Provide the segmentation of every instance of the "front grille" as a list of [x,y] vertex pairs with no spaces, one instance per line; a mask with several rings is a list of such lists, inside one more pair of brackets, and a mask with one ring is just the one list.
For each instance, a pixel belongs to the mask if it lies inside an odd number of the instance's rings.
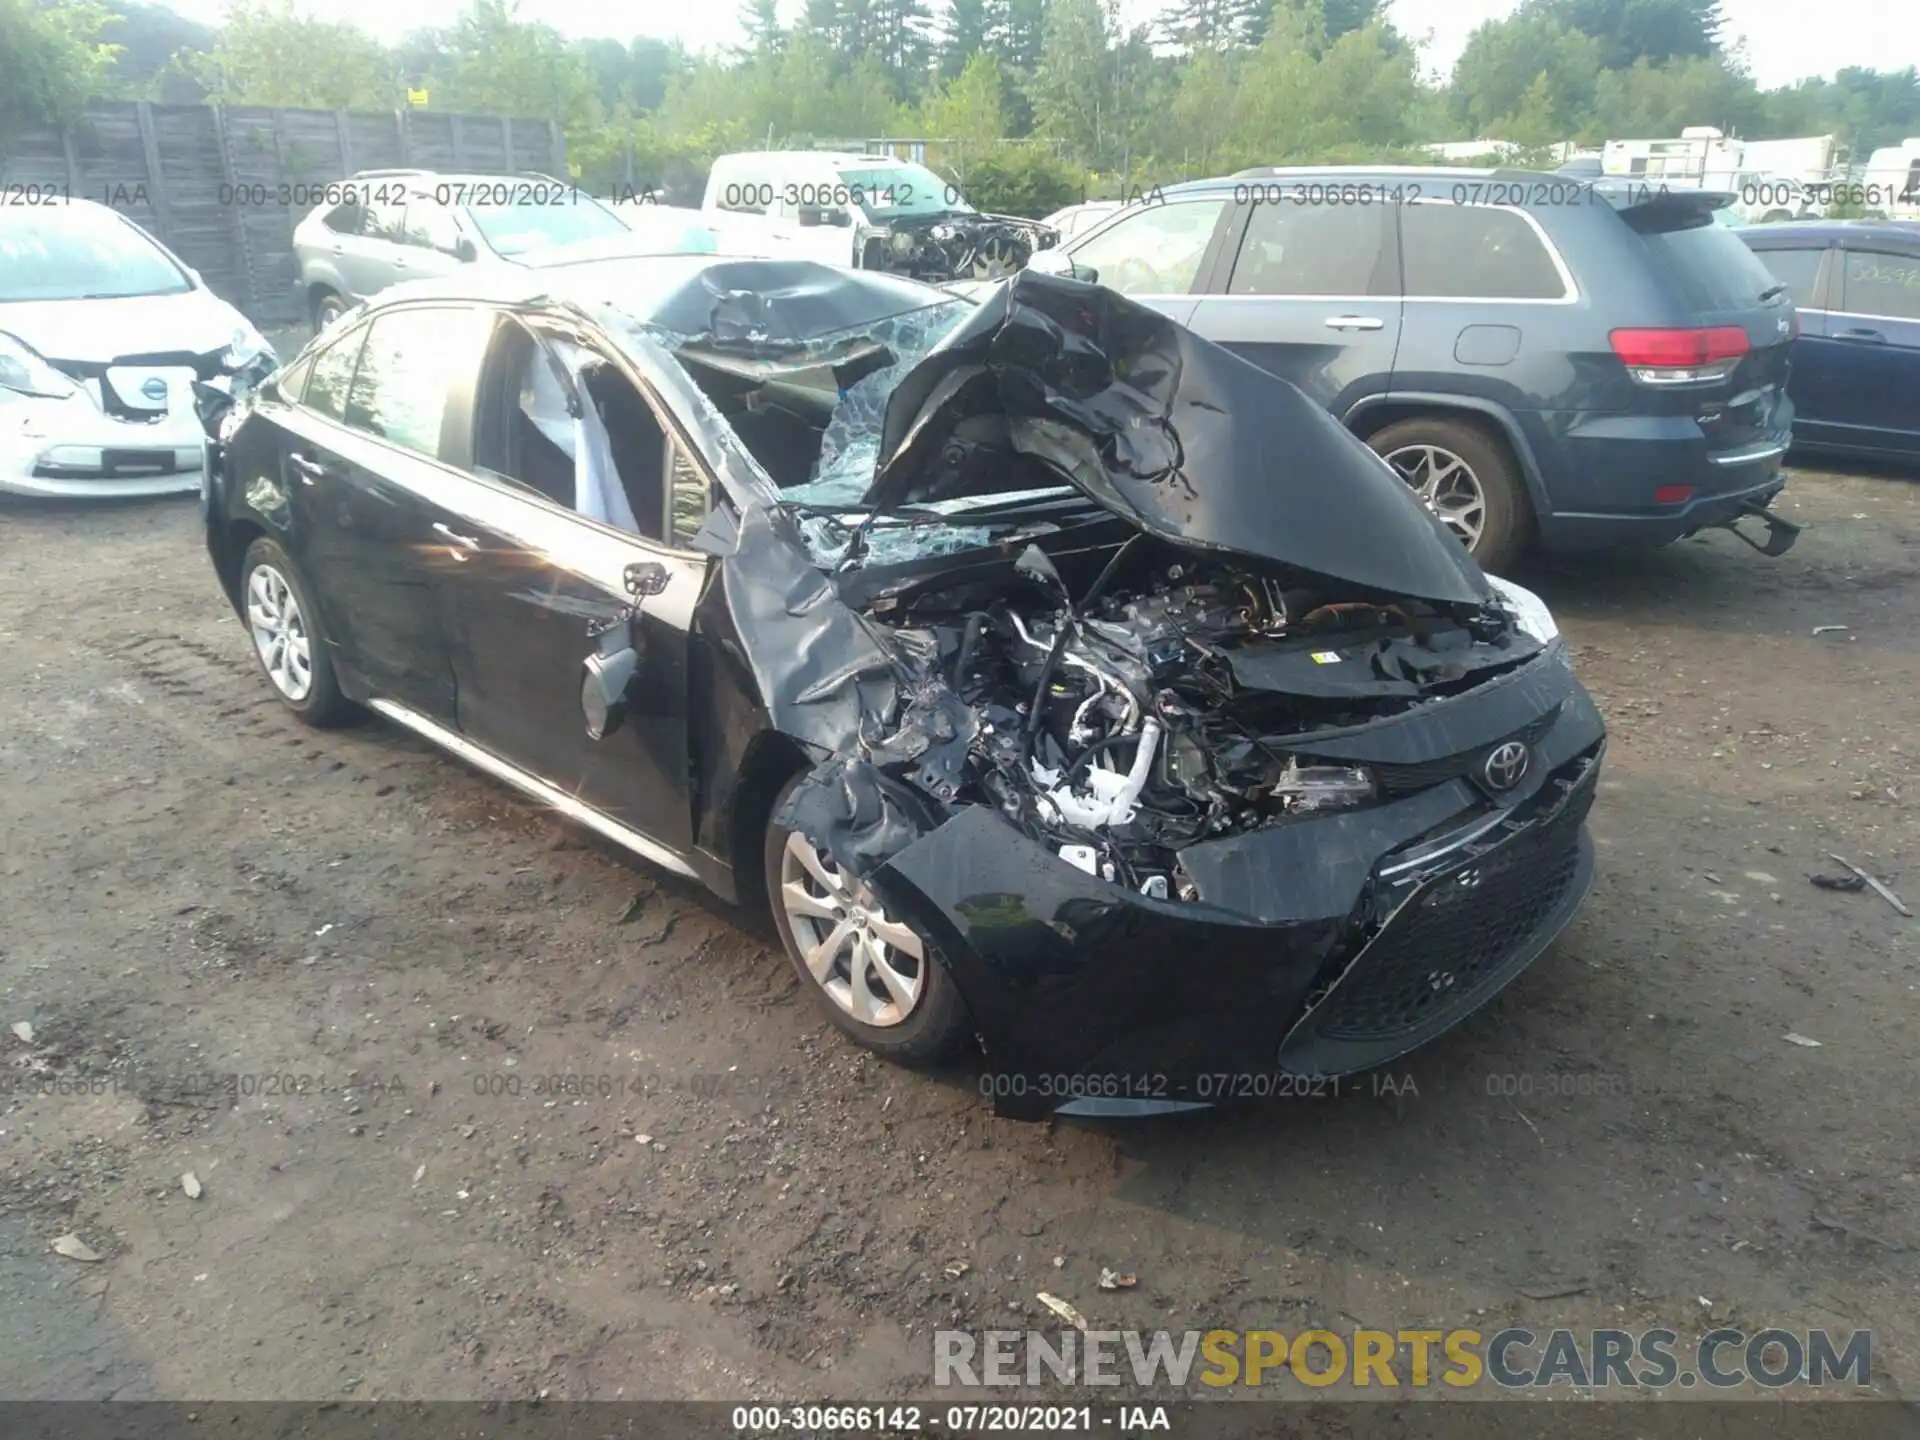
[[[1519,740],[1531,749],[1544,737],[1558,719],[1560,707],[1556,706],[1523,728],[1476,749],[1426,762],[1403,764],[1374,764],[1382,797],[1397,798],[1416,793],[1457,778],[1473,778],[1479,774],[1479,768],[1493,748],[1510,740]],[[1326,760],[1315,763],[1338,764],[1351,762]]]
[[1581,869],[1580,831],[1595,795],[1589,761],[1587,770],[1559,810],[1428,882],[1403,903],[1322,1003],[1284,1044],[1279,1060],[1285,1069],[1318,1073],[1349,1073],[1383,1063],[1450,1028],[1493,996],[1523,968],[1532,941],[1567,899]]
[[109,370],[117,367],[164,368],[191,368],[198,379],[204,381],[213,379],[224,373],[223,362],[225,350],[218,350],[198,354],[191,352],[157,352],[119,356],[106,361],[91,361],[49,358],[47,363],[75,380],[104,379]]

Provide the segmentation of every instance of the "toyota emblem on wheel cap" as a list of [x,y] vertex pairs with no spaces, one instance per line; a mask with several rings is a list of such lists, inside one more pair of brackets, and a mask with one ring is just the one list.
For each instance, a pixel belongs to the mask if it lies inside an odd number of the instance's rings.
[[1482,770],[1486,784],[1495,791],[1508,791],[1518,784],[1527,771],[1530,761],[1529,751],[1524,743],[1516,740],[1506,742],[1494,748],[1486,758]]

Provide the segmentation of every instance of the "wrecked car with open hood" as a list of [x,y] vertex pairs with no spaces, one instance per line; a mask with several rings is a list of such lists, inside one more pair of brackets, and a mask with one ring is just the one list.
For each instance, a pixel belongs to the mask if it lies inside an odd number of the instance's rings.
[[[254,401],[221,453],[208,544],[283,701],[322,723],[360,702],[726,898],[765,899],[796,972],[843,1031],[890,1059],[931,1064],[979,1044],[983,1091],[1009,1114],[1146,1110],[1276,1094],[1379,1065],[1441,1034],[1497,994],[1565,928],[1589,887],[1594,859],[1587,829],[1605,730],[1541,601],[1481,570],[1388,467],[1303,394],[1141,306],[1076,280],[1023,273],[976,304],[894,277],[792,262],[676,258],[551,265],[543,274],[411,287],[371,308],[352,369],[317,342]],[[382,345],[382,317],[412,312],[473,330],[433,349],[447,392],[430,475],[345,437],[361,376],[405,369]],[[342,546],[309,539],[338,519],[285,474],[374,466],[386,487],[424,498],[411,530],[383,500],[382,617]],[[545,376],[557,460],[540,480],[500,436],[541,433],[530,376]],[[348,422],[314,417],[313,390],[329,363],[342,380]],[[280,683],[292,612],[306,659],[301,696]]]

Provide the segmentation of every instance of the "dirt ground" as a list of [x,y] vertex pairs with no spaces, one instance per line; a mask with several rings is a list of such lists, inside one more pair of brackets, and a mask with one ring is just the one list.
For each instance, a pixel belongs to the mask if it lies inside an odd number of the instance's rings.
[[[1393,1090],[1148,1122],[998,1122],[965,1075],[928,1080],[862,1058],[839,1039],[751,925],[694,890],[623,861],[390,726],[311,733],[274,703],[201,552],[194,502],[0,509],[0,1077],[0,1397],[29,1398],[895,1397],[929,1393],[931,1330],[1052,1324],[1035,1293],[1064,1296],[1100,1327],[1607,1326],[1871,1328],[1884,1393],[1912,1394],[1920,1377],[1919,927],[1874,895],[1812,887],[1836,850],[1920,903],[1920,742],[1907,732],[1920,686],[1920,489],[1909,477],[1800,472],[1787,511],[1812,527],[1788,558],[1768,562],[1726,536],[1530,573],[1566,629],[1614,735],[1593,826],[1602,856],[1594,895],[1569,933],[1486,1014],[1397,1069]],[[532,1076],[606,1077],[618,1093],[534,1098]],[[101,1094],[22,1094],[33,1074],[99,1079]],[[90,1264],[48,1250],[71,1231],[102,1256]],[[1134,1291],[1098,1290],[1101,1266],[1138,1274]]]

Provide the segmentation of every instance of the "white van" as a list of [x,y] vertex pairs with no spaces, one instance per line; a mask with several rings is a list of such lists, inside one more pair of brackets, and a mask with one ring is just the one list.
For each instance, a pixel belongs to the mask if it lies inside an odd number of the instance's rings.
[[[1891,220],[1920,220],[1920,137],[1909,137],[1899,144],[1874,150],[1858,182],[1866,208],[1883,212]],[[1850,193],[1857,188],[1852,182],[1845,187]]]
[[726,248],[847,267],[884,270],[931,281],[993,278],[1019,270],[1033,252],[1054,244],[1057,234],[1036,221],[980,213],[967,203],[958,188],[924,165],[883,155],[812,151],[739,152],[716,158],[710,171],[702,207]]

